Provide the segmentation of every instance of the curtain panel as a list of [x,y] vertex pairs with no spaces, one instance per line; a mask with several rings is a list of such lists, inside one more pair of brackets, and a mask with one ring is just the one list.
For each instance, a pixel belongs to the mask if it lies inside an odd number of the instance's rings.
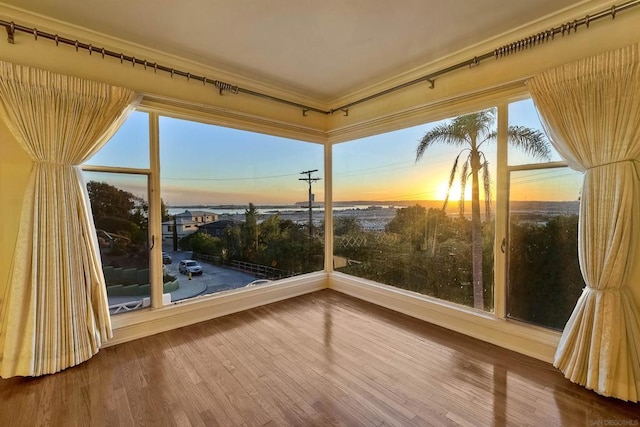
[[130,90],[0,61],[0,116],[16,139],[33,160],[33,164],[24,198],[10,277],[0,308],[0,376],[6,378],[14,376],[35,376],[57,372],[85,361],[97,353],[102,343],[112,336],[108,304],[97,239],[86,188],[79,165],[95,153],[121,125],[137,100],[135,93]]
[[640,227],[640,50],[637,44],[546,71],[530,79],[527,84],[552,144],[573,169],[585,172],[581,201],[578,237],[578,252],[581,269],[586,285],[565,327],[553,362],[570,380],[604,395],[637,402],[640,388],[640,315],[628,288],[640,285],[630,279],[630,270],[636,258]]

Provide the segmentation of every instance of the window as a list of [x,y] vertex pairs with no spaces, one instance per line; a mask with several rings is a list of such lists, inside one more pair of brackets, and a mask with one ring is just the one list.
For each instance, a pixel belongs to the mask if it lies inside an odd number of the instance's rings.
[[[321,145],[167,117],[160,117],[160,142],[161,194],[168,207],[165,223],[168,227],[163,239],[163,250],[171,255],[173,263],[166,266],[169,274],[177,275],[180,284],[180,300],[248,286],[258,279],[273,280],[324,269],[324,229],[323,186],[319,181],[323,170],[324,150]],[[179,268],[179,261],[194,258],[202,266],[203,274],[186,276],[187,270]],[[177,227],[176,234],[168,229],[175,220]],[[310,205],[309,188],[312,196]]]
[[[571,170],[561,162],[555,161],[560,158],[554,150],[548,160],[509,155],[509,237],[507,315],[512,318],[551,328],[562,329],[569,318],[584,285],[579,266],[577,250],[577,233],[582,174]],[[509,104],[509,123],[517,125],[524,123],[533,128],[541,129],[532,101],[527,100]]]
[[[339,144],[333,148],[334,158],[334,267],[339,271],[452,302],[490,311],[493,307],[493,251],[494,229],[492,196],[496,169],[496,128],[495,111],[490,109],[437,122]],[[430,136],[420,162],[416,162],[417,143],[426,135]],[[472,125],[465,127],[470,132],[458,132],[464,123],[482,124],[480,132],[471,131]],[[456,136],[450,140],[443,137],[452,132]]]
[[[492,311],[494,299],[495,179],[497,167],[497,110],[485,109],[440,121],[334,145],[333,150],[334,268],[338,271],[485,311]],[[159,159],[162,221],[163,291],[176,301],[252,285],[259,279],[273,280],[324,269],[323,149],[321,145],[162,116],[159,120]],[[576,236],[581,175],[568,169],[554,150],[547,156],[532,156],[533,151],[508,145],[509,209],[507,300],[507,317],[547,327],[562,328],[584,284],[578,267]],[[151,282],[149,271],[149,189],[152,175],[149,145],[149,114],[137,111],[102,149],[84,165],[98,236],[112,314],[149,305]],[[509,104],[510,123],[525,131],[541,130],[531,100]],[[483,125],[456,137],[454,132],[473,122]],[[182,262],[195,262],[194,269],[179,269]]]
[[121,168],[131,168],[149,170],[150,166],[149,141],[149,115],[144,112],[137,111],[132,113],[122,125],[116,134],[91,158],[84,163],[84,165],[99,166],[105,166]]
[[[110,310],[112,315],[144,307],[150,304],[150,292],[149,247],[148,242],[149,228],[148,215],[149,211],[148,180],[151,173],[148,167],[149,161],[148,114],[140,112],[134,112],[127,121],[96,155],[84,164],[84,177],[87,185],[94,223],[96,228]],[[126,174],[118,169],[124,165],[130,166]]]

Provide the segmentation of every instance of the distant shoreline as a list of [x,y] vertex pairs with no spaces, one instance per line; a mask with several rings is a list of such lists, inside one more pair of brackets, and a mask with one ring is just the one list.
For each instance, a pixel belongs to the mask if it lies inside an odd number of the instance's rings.
[[[371,201],[360,200],[356,201],[334,201],[332,206],[337,207],[362,206],[379,206],[383,207],[404,206],[415,206],[416,204],[425,207],[441,207],[444,201],[440,200],[384,201]],[[183,209],[187,210],[208,209],[245,209],[249,206],[249,202],[245,204],[207,204],[179,205],[167,206],[168,209]],[[308,208],[307,202],[298,202],[294,203],[262,204],[253,204],[257,208],[265,209],[282,208],[291,208],[293,209]],[[512,200],[509,204],[544,204],[551,205],[572,204],[579,205],[579,201],[575,200],[571,201],[551,201],[535,200],[531,201],[527,200]],[[324,208],[324,203],[319,201],[313,203],[313,208]],[[449,200],[448,205],[457,206],[460,202],[456,200]],[[471,201],[466,200],[464,205],[470,205]],[[495,199],[490,203],[495,206]]]

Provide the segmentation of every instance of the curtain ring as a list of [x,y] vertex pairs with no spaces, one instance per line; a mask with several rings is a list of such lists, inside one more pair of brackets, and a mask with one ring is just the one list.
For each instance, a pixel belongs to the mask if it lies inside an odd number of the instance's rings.
[[120,55],[120,61],[122,65],[124,57],[123,53],[122,52]]
[[187,82],[189,82],[191,75],[192,74],[188,73],[186,74]]
[[147,69],[147,60],[144,60],[144,61],[143,65],[145,70]]
[[33,32],[34,38],[37,42],[38,36],[38,30],[35,28],[33,28]]
[[132,57],[132,67],[135,67],[136,62],[136,58],[134,57]]
[[153,67],[154,65],[154,73],[157,73],[157,63],[154,63]]
[[79,44],[78,39],[77,41],[76,39],[74,44],[76,52],[78,52]]
[[207,78],[205,77],[203,77],[203,86],[206,86],[207,82]]
[[55,34],[54,39],[54,40],[56,44],[56,46],[59,46],[59,38],[58,34]]
[[103,48],[102,47],[101,52],[102,57],[104,60],[105,54],[105,49]]
[[88,50],[91,57],[93,49],[92,44],[89,44]]

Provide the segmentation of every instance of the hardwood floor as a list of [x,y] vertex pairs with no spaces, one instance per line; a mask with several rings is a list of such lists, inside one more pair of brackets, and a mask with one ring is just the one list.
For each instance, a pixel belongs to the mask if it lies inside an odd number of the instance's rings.
[[0,426],[175,426],[284,426],[364,425],[507,426],[595,426],[640,424],[640,406],[602,397],[569,382],[552,366],[329,290],[319,292],[108,348],[86,363],[57,374],[41,378],[0,380]]

